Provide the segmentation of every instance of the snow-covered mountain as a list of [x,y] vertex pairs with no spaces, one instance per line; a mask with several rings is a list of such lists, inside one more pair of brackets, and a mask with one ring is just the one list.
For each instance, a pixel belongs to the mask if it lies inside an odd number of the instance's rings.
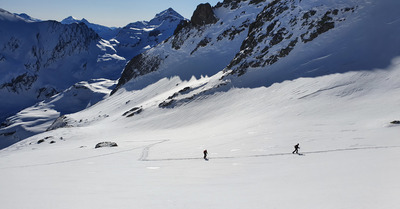
[[[133,208],[282,208],[317,209],[321,208],[394,209],[400,204],[398,196],[400,184],[397,180],[400,167],[396,160],[400,157],[399,131],[400,75],[400,17],[398,13],[400,2],[396,0],[325,0],[313,1],[291,0],[226,0],[213,7],[207,4],[199,4],[190,21],[183,21],[176,29],[173,36],[129,61],[115,87],[108,83],[106,89],[114,88],[112,95],[81,111],[60,116],[51,124],[47,121],[48,131],[30,137],[0,151],[0,183],[4,189],[0,191],[0,199],[4,208]],[[95,149],[99,142],[115,142],[119,146]],[[293,145],[300,143],[300,155],[292,155]],[[54,97],[42,106],[49,107],[58,100]],[[206,148],[209,154],[209,161],[203,161],[202,156]],[[26,114],[36,111],[28,108]]]
[[[396,36],[398,29],[387,23],[377,22],[382,20],[370,16],[371,12],[382,11],[392,11],[393,7],[377,5],[363,1],[345,1],[338,3],[334,1],[315,2],[311,3],[293,0],[282,1],[225,1],[215,6],[212,11],[218,21],[208,24],[198,25],[188,23],[181,27],[179,31],[165,43],[150,50],[132,59],[126,67],[119,81],[117,89],[131,79],[153,72],[158,79],[165,77],[177,75],[186,80],[193,76],[212,75],[224,69],[225,75],[233,75],[241,77],[237,85],[252,86],[268,86],[275,82],[306,76],[314,77],[327,74],[347,72],[353,70],[362,70],[383,67],[390,65],[391,59],[397,55],[399,51],[395,46],[400,42]],[[390,19],[396,19],[394,14],[387,12],[383,18]],[[378,26],[370,28],[371,22]],[[241,76],[247,72],[253,72],[248,75]],[[285,61],[279,60],[286,57]],[[365,19],[372,21],[368,23]]]
[[174,31],[180,22],[186,20],[181,15],[171,8],[170,8],[155,15],[155,17],[149,21],[140,21],[131,23],[121,28],[109,27],[91,23],[84,19],[79,20],[71,16],[64,19],[60,22],[64,24],[83,23],[85,24],[92,29],[104,39],[110,41],[120,56],[130,59],[135,56],[157,45],[172,35],[173,35]]
[[155,46],[163,41],[172,35],[180,22],[185,20],[185,18],[171,8],[168,9],[157,14],[154,18],[149,21],[140,21],[131,23],[124,27],[119,29],[117,34],[114,39],[112,39],[109,41],[115,43],[115,47],[119,54],[120,54],[128,59],[130,59],[139,54]]
[[[59,107],[61,103],[51,104],[52,109],[46,112],[58,112],[59,116],[52,114],[40,114],[35,120],[30,116],[26,118],[24,108],[36,109],[37,104],[32,108],[28,108],[34,103],[50,97],[79,81],[84,80],[102,78],[117,79],[125,64],[125,60],[116,49],[123,48],[125,56],[132,57],[142,51],[154,46],[173,34],[177,24],[184,18],[170,8],[158,14],[150,21],[137,22],[143,25],[135,30],[136,34],[131,33],[132,28],[128,27],[116,29],[90,23],[86,19],[78,20],[72,17],[67,18],[62,21],[63,25],[53,22],[56,27],[50,32],[27,23],[32,21],[4,11],[2,17],[9,16],[8,23],[4,22],[4,29],[14,26],[14,30],[9,31],[10,36],[3,39],[5,40],[9,38],[13,40],[16,49],[7,55],[7,51],[1,52],[5,76],[12,76],[18,72],[6,70],[14,66],[22,71],[16,77],[1,85],[2,91],[0,97],[5,98],[13,98],[2,104],[0,136],[2,147],[7,146],[31,135],[46,130],[41,123],[32,123],[33,120],[48,122],[63,114],[75,112],[83,108],[70,106],[68,111],[65,107]],[[84,29],[92,36],[90,41],[97,44],[93,47],[79,49],[77,54],[73,50],[83,44],[79,41],[87,36],[86,32],[80,32],[64,33],[64,28],[71,28]],[[71,50],[68,55],[50,59],[53,66],[47,63],[41,66],[41,62],[47,62],[50,50],[57,51],[61,54],[66,50]],[[120,42],[115,39],[108,41],[100,38],[84,25],[92,29],[104,38],[104,34],[110,31],[115,35],[117,30]],[[35,69],[24,74],[24,67],[31,66],[25,63],[30,56],[37,60]],[[89,103],[93,104],[92,95],[85,93],[79,96],[84,106]],[[40,42],[39,38],[43,39],[60,39],[63,36],[57,46],[50,43]],[[23,33],[15,29],[13,20],[21,21],[21,28],[27,31]],[[29,34],[33,35],[38,33],[38,40],[30,41]],[[21,54],[11,64],[9,58],[17,54]],[[33,55],[24,53],[30,47],[38,52],[32,51]],[[17,111],[21,111],[5,121],[3,121]],[[13,46],[12,42],[4,45]],[[60,81],[60,74],[65,74]],[[38,24],[45,25],[46,21]],[[75,61],[80,66],[74,65]],[[98,94],[95,90],[92,94]],[[20,46],[22,44],[30,46]]]
[[25,13],[18,14],[14,13],[16,15],[26,20],[26,21],[35,22],[41,22],[42,20],[35,18],[32,17]]
[[87,20],[84,18],[80,20],[75,18],[71,16],[69,16],[61,21],[62,24],[69,24],[78,23],[76,24],[82,23],[86,24],[89,28],[93,29],[98,35],[104,39],[108,40],[114,37],[118,33],[119,29],[120,28],[110,27],[109,27],[93,23],[91,23]]
[[84,24],[80,24],[64,25],[54,21],[32,22],[1,9],[0,14],[0,61],[0,100],[2,101],[0,105],[0,121],[2,121],[8,116],[39,101],[46,99],[80,81],[98,78],[102,78],[117,79],[126,61],[123,57],[117,55],[116,51],[109,42],[101,39],[94,31],[90,29]]
[[[211,76],[225,68],[231,61],[238,52],[243,41],[247,35],[249,26],[256,18],[258,13],[262,11],[263,7],[253,3],[246,2],[239,5],[245,4],[245,6],[238,6],[233,9],[228,5],[231,3],[224,3],[225,7],[219,5],[213,9],[209,4],[203,4],[199,5],[190,21],[182,22],[177,28],[173,36],[161,44],[133,58],[127,65],[118,83],[117,89],[132,79],[157,71],[149,82],[176,75],[181,77],[184,80],[188,80],[193,76],[198,78],[201,76]],[[143,85],[148,85],[148,82]]]

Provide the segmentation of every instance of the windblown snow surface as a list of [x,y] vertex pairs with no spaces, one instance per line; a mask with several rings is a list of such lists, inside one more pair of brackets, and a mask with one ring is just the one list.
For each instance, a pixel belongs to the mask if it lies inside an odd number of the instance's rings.
[[[370,51],[360,55],[347,53],[347,59],[343,60],[340,51],[345,51],[339,41],[333,41],[321,48],[320,44],[300,46],[270,69],[277,70],[278,66],[286,66],[285,73],[300,68],[312,70],[328,68],[324,75],[282,79],[282,74],[269,78],[267,69],[254,69],[241,77],[222,77],[227,74],[221,71],[214,75],[183,80],[178,76],[165,77],[139,89],[131,87],[152,80],[152,75],[138,77],[110,96],[83,111],[65,116],[66,127],[35,135],[0,151],[0,196],[1,208],[28,208],[32,209],[53,208],[98,208],[172,208],[229,208],[366,209],[396,209],[400,204],[400,163],[400,126],[389,122],[400,119],[400,54],[394,41],[399,39],[392,33],[388,39],[371,42],[375,36],[362,36],[354,43],[347,42],[355,53],[365,49],[375,50],[387,56],[383,58],[370,56]],[[387,0],[389,6],[371,6],[368,1],[359,1],[376,10],[362,22],[378,24],[380,30],[373,34],[381,38],[389,32],[400,34],[400,16],[380,9],[395,9],[400,4]],[[94,149],[95,145],[103,141],[117,142],[118,147]],[[333,31],[321,37],[325,40],[334,40],[344,34]],[[316,47],[306,56],[315,57],[300,60],[298,56],[308,47]],[[369,25],[356,23],[361,27],[355,32],[347,35],[353,36],[372,29],[364,30]],[[385,65],[366,65],[375,57],[378,61],[391,60]],[[159,105],[173,95],[177,102],[165,107]],[[292,154],[293,146],[300,142],[300,155]],[[257,78],[266,78],[271,85],[259,85]],[[209,161],[201,159],[204,148],[209,151]],[[358,66],[353,70],[341,71],[349,66]],[[351,20],[348,27],[360,20]],[[339,73],[327,73],[336,69]],[[137,113],[129,118],[129,113]]]

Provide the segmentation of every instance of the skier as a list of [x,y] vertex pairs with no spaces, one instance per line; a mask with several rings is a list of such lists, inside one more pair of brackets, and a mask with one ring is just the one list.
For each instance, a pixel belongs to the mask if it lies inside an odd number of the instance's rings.
[[298,149],[300,149],[299,144],[298,142],[294,147],[295,149],[292,153],[292,154],[296,154],[294,153],[298,154]]
[[206,150],[203,151],[204,157],[205,158],[203,159],[208,160],[207,157],[208,151]]

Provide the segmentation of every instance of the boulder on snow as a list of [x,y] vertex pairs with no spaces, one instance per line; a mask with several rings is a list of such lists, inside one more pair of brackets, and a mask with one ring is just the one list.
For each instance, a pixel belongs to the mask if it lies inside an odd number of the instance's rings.
[[400,124],[400,121],[399,120],[395,120],[390,123],[392,124]]
[[101,143],[96,144],[95,148],[110,147],[117,147],[118,145],[114,142],[99,142]]
[[217,22],[217,18],[216,18],[212,8],[210,4],[208,3],[204,3],[206,4],[202,4],[198,5],[191,18],[191,23],[195,26],[202,26],[208,24],[212,24]]

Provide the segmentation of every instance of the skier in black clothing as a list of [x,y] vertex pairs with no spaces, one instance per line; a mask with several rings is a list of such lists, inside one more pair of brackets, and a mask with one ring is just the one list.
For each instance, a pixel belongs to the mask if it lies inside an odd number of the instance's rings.
[[203,151],[204,157],[204,159],[207,160],[207,157],[208,151],[206,150]]
[[294,154],[296,154],[294,153],[298,154],[298,150],[300,147],[299,148],[299,143],[298,143],[294,146],[295,150],[291,153]]

